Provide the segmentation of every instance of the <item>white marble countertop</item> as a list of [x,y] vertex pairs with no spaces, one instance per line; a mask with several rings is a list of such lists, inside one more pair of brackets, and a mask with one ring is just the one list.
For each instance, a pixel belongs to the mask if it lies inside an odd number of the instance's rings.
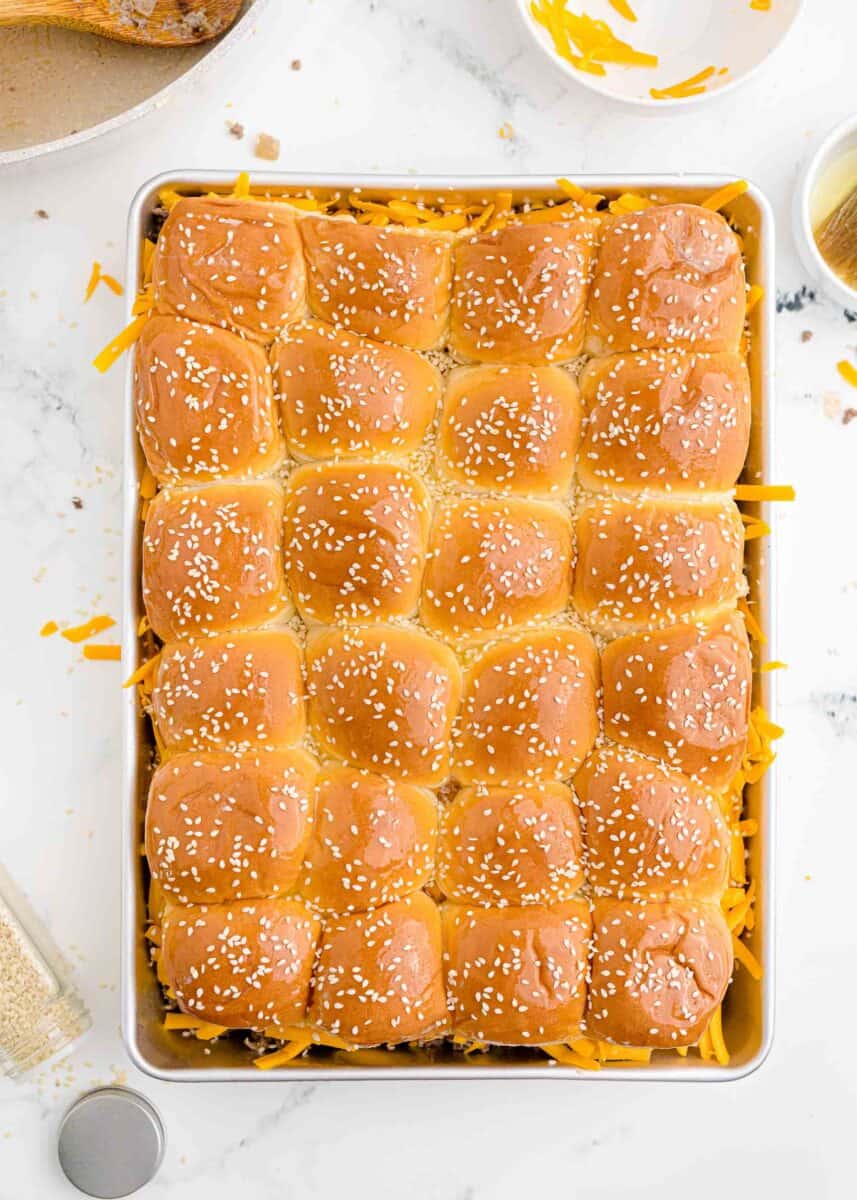
[[[64,1107],[84,1088],[118,1078],[143,1090],[162,1110],[170,1138],[164,1167],[146,1195],[186,1200],[350,1195],[355,1197],[512,1198],[541,1190],[592,1197],[693,1195],[704,1200],[777,1181],[780,1196],[842,1197],[853,1192],[852,1147],[857,1101],[857,1075],[846,1053],[857,978],[854,917],[845,898],[857,832],[857,539],[845,514],[854,513],[857,424],[843,419],[857,399],[835,372],[835,362],[857,349],[857,326],[839,308],[807,293],[791,240],[789,208],[798,165],[815,141],[853,106],[857,8],[840,0],[813,0],[786,48],[738,93],[686,115],[651,118],[602,101],[555,72],[526,42],[510,0],[294,0],[269,7],[252,39],[192,90],[116,137],[0,176],[0,341],[3,669],[0,675],[4,761],[0,855],[77,965],[95,1028],[63,1068],[15,1084],[0,1081],[0,1200],[51,1200],[72,1194],[56,1165],[55,1132]],[[308,171],[454,172],[723,171],[752,177],[771,197],[779,223],[778,282],[785,302],[777,323],[778,480],[794,483],[799,499],[779,520],[780,605],[781,719],[789,731],[780,755],[777,1029],[773,1053],[759,1073],[733,1086],[469,1082],[232,1086],[159,1084],[130,1069],[118,1032],[119,762],[118,665],[83,661],[76,647],[37,636],[43,621],[119,611],[121,369],[100,378],[89,362],[121,323],[121,302],[102,287],[85,309],[80,302],[93,259],[122,275],[127,205],[141,181],[167,168],[253,168],[252,139],[260,129],[282,138],[281,168]],[[245,140],[229,137],[226,120],[244,123]]]

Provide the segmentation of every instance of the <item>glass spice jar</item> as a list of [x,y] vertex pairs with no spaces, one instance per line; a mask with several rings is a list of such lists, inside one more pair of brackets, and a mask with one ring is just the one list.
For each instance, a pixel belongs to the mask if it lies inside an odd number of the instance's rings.
[[47,932],[0,864],[0,1074],[15,1077],[67,1050],[90,1026],[89,1014],[73,988],[68,968]]

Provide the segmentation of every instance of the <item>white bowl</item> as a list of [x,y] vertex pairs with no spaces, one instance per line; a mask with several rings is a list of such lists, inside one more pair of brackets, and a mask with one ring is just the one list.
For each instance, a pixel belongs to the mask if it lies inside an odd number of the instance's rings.
[[[638,50],[658,55],[659,65],[655,68],[625,67],[607,64],[605,76],[596,76],[576,69],[555,52],[550,34],[531,15],[531,0],[516,0],[521,16],[537,44],[564,73],[583,86],[602,95],[634,105],[661,111],[691,106],[732,91],[761,67],[790,31],[806,0],[773,0],[768,12],[750,8],[750,0],[629,0],[637,22],[624,19],[607,0],[566,0],[567,10],[606,21],[616,36]],[[728,73],[711,77],[701,95],[659,101],[649,95],[649,88],[665,89],[711,66],[728,69]]]
[[804,266],[813,280],[830,297],[850,310],[857,310],[857,290],[851,288],[828,266],[818,249],[813,233],[816,222],[813,212],[813,195],[821,176],[835,160],[848,151],[857,149],[857,115],[852,115],[835,126],[804,164],[795,194],[793,206],[793,230],[798,251]]

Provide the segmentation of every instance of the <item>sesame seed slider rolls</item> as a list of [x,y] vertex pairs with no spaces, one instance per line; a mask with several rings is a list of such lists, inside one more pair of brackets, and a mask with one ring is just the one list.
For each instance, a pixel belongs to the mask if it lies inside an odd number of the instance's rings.
[[438,908],[424,893],[418,892],[408,898],[366,912],[331,918],[324,922],[315,967],[312,999],[308,1016],[311,1024],[357,1046],[374,1046],[441,1036],[447,1032],[449,1023],[443,977],[441,920]]
[[558,613],[566,607],[570,593],[572,569],[572,527],[568,512],[558,505],[513,498],[504,499],[488,497],[444,502],[438,505],[432,527],[420,616],[429,630],[454,642],[483,639],[486,635]]
[[296,745],[303,737],[306,723],[301,647],[294,635],[288,630],[269,629],[227,634],[166,644],[162,650],[151,697],[153,722],[165,752],[195,749],[221,749],[239,753],[245,750]]
[[592,355],[663,348],[703,351],[739,351],[746,306],[744,269],[740,243],[721,214],[690,204],[658,205],[619,216],[605,217],[589,301],[585,350]]
[[567,786],[555,782],[506,787],[480,785],[462,788],[451,803],[441,808],[437,860],[437,882],[447,899],[460,903],[483,905],[544,904],[571,899],[583,883],[582,850],[579,820],[573,794]]
[[507,491],[522,495],[564,496],[568,493],[575,473],[575,460],[581,425],[581,409],[578,388],[571,376],[558,368],[496,367],[486,366],[453,370],[445,391],[438,455],[438,467],[445,479],[477,489]]
[[460,715],[456,727],[454,763],[456,777],[463,782],[523,783],[543,779],[564,779],[573,774],[594,743],[598,732],[598,657],[593,640],[587,632],[563,625],[553,625],[494,643],[475,659],[466,672]]
[[658,350],[590,360],[580,377],[582,399],[587,410],[586,432],[580,451],[578,476],[584,488],[675,493],[727,492],[735,485],[746,459],[750,429],[750,382],[745,362],[735,353],[703,355]]
[[585,309],[591,274],[596,226],[592,220],[584,219],[535,225],[511,224],[499,230],[462,239],[456,247],[450,343],[457,356],[484,362],[542,364],[567,361],[582,351]]
[[305,1019],[314,957],[321,923],[304,904],[291,899],[268,898],[250,901],[168,907],[163,920],[161,950],[158,962],[158,976],[182,1011],[218,1025],[236,1029],[267,1030],[276,1025],[287,1027]]
[[440,379],[434,367],[417,353],[352,333],[319,321],[307,321],[288,326],[272,349],[275,392],[281,407],[284,430],[291,454],[299,460],[348,456],[408,454],[418,448],[432,421],[440,392]]
[[275,469],[285,454],[273,397],[270,368],[262,348],[223,330],[169,317],[154,316],[146,323],[137,345],[135,365],[135,389],[138,433],[150,469],[160,483],[187,482],[265,474]]
[[288,894],[297,882],[310,830],[314,804],[316,762],[301,749],[240,756],[214,751],[197,751],[170,758],[156,770],[150,787],[146,818],[146,851],[152,873],[165,895],[182,903],[203,903]]
[[718,906],[685,902],[633,902],[597,899],[592,913],[593,951],[585,1027],[590,1035],[628,1046],[670,1047],[695,1045],[722,1000],[731,977],[733,962],[731,932]]
[[616,746],[607,746],[591,755],[573,782],[581,805],[587,877],[596,893],[627,897],[658,899],[669,897],[718,901],[727,883],[731,838],[716,796],[657,762]]
[[449,776],[452,727],[460,699],[461,679],[457,659],[445,644],[404,626],[380,625],[325,631],[310,637],[307,647],[307,683],[311,730],[325,752],[349,764],[422,786],[437,786]]
[[359,224],[348,217],[308,217],[299,222],[307,267],[309,303],[313,315],[354,332],[418,350],[432,349],[442,341],[448,322],[451,279],[451,238],[448,234],[401,228],[377,228]]
[[454,1035],[492,1044],[536,1046],[573,1040],[580,1035],[586,1000],[586,981],[591,923],[588,903],[579,899],[552,906],[481,908],[446,905],[444,912],[446,982]]
[[282,561],[283,494],[278,484],[263,483],[215,484],[199,490],[161,491],[152,501],[146,517],[143,538],[143,597],[152,629],[161,639],[170,640],[260,626],[288,613]]
[[346,767],[328,767],[320,773],[317,783],[314,829],[306,852],[299,893],[315,907],[336,913],[366,910],[401,899],[429,884],[434,877],[437,815],[434,797],[429,791],[379,775]]
[[230,330],[258,342],[271,342],[284,325],[303,313],[305,302],[305,269],[294,211],[276,202],[206,196],[181,199],[171,211],[161,231],[153,261],[153,286],[156,312],[178,316]]
[[299,468],[290,478],[286,494],[285,563],[287,581],[301,616],[308,622],[330,623],[412,616],[417,610],[426,555],[430,515],[428,495],[422,481],[409,470],[390,464],[350,461],[337,464],[314,464]]
[[746,588],[743,573],[743,527],[737,507],[731,502],[704,501],[690,506],[671,500],[649,501],[644,498],[622,499],[591,497],[581,503],[577,518],[578,557],[574,583],[574,604],[579,614],[595,631],[614,635],[714,614],[720,609],[733,607]]
[[713,619],[617,638],[604,648],[601,658],[605,734],[615,742],[664,761],[668,765],[715,788],[724,788],[739,767],[747,740],[752,686],[752,671],[750,649],[743,619],[736,611]]

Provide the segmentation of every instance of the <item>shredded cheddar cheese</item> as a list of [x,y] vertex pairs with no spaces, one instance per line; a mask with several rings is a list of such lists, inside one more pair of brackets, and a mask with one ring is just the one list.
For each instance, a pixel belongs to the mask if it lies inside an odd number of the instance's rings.
[[96,644],[88,644],[83,647],[83,656],[87,659],[101,661],[121,661],[121,646],[117,644]]
[[99,283],[103,283],[116,295],[120,296],[124,294],[124,289],[120,282],[112,276],[102,272],[101,262],[94,261],[88,284],[85,292],[84,303],[88,302],[94,293]]
[[84,303],[88,302],[94,293],[100,277],[101,263],[94,261],[84,297]]
[[717,73],[715,66],[709,66],[696,74],[669,87],[660,89],[656,88],[650,89],[650,97],[659,100],[682,99],[701,94],[706,91],[707,82]]
[[156,242],[146,238],[142,241],[141,256],[141,260],[142,276],[144,285],[148,284],[151,280],[152,276],[152,268],[156,246]]
[[145,684],[152,680],[157,670],[160,660],[161,655],[159,653],[141,665],[123,684],[123,689],[126,689],[137,684]]
[[746,599],[742,598],[738,600],[738,608],[741,612],[744,618],[748,634],[750,638],[762,644],[766,644],[767,640],[761,627],[750,609]]
[[154,306],[154,296],[148,286],[136,296],[132,308],[133,315],[137,316],[150,313]]
[[167,1012],[164,1018],[164,1028],[171,1030],[183,1030],[192,1031],[199,1040],[210,1041],[228,1031],[226,1027],[205,1021],[198,1017],[179,1012]]
[[[531,11],[534,19],[545,28],[551,37],[555,52],[576,69],[603,75],[605,64],[651,68],[656,67],[659,61],[656,55],[639,51],[616,36],[606,22],[592,18],[589,14],[569,12],[565,6],[567,0],[532,0]],[[634,20],[632,12],[628,18]],[[621,14],[628,16],[629,11]]]
[[614,214],[621,214],[644,210],[654,205],[654,201],[632,193],[624,193],[609,203],[609,211]]
[[762,967],[758,960],[755,956],[741,939],[733,933],[732,936],[733,950],[737,961],[741,963],[756,982],[760,981],[763,975]]
[[324,1046],[330,1048],[347,1051],[352,1051],[355,1046],[339,1036],[317,1029],[300,1026],[271,1026],[263,1031],[266,1036],[280,1039],[284,1041],[296,1041],[308,1036],[314,1045]]
[[40,628],[40,637],[46,638],[53,635],[59,631],[59,626],[55,621],[49,620]]
[[139,486],[139,494],[143,500],[151,500],[156,495],[157,489],[157,481],[148,466],[145,466],[142,475]]
[[627,0],[609,0],[611,7],[624,18],[632,22],[636,22],[637,18],[635,14]]
[[570,199],[574,200],[582,207],[586,209],[595,209],[604,200],[604,196],[587,191],[567,178],[557,178],[557,185]]
[[718,211],[733,200],[747,191],[749,185],[746,180],[739,180],[718,190],[701,202],[701,206],[712,211]]
[[751,502],[755,501],[764,502],[794,501],[796,496],[795,489],[789,485],[756,485],[740,484],[735,487],[733,495],[736,501],[744,501]]
[[744,538],[745,542],[757,539],[768,535],[771,531],[770,526],[765,522],[751,514],[741,513],[741,519],[745,526],[744,533]]
[[117,361],[120,356],[136,342],[147,319],[148,313],[134,318],[131,323],[114,338],[93,360],[93,364],[99,372],[104,373]]
[[848,360],[843,360],[837,363],[837,370],[840,375],[847,383],[853,387],[857,387],[857,370]]
[[76,643],[82,642],[116,625],[115,620],[107,615],[97,615],[82,624],[64,629],[61,636],[69,642]]
[[583,1070],[596,1071],[600,1070],[600,1063],[593,1058],[589,1058],[562,1044],[543,1045],[541,1049],[553,1059],[564,1065],[576,1067]]
[[748,290],[746,304],[746,314],[748,315],[757,305],[763,298],[765,294],[765,289],[760,285],[753,284]]
[[286,1065],[305,1052],[312,1044],[312,1037],[308,1032],[304,1032],[296,1039],[287,1043],[284,1047],[254,1060],[254,1066],[261,1070],[267,1070],[281,1066]]
[[249,172],[243,171],[237,177],[233,189],[233,196],[237,198],[245,198],[249,197],[251,184]]

